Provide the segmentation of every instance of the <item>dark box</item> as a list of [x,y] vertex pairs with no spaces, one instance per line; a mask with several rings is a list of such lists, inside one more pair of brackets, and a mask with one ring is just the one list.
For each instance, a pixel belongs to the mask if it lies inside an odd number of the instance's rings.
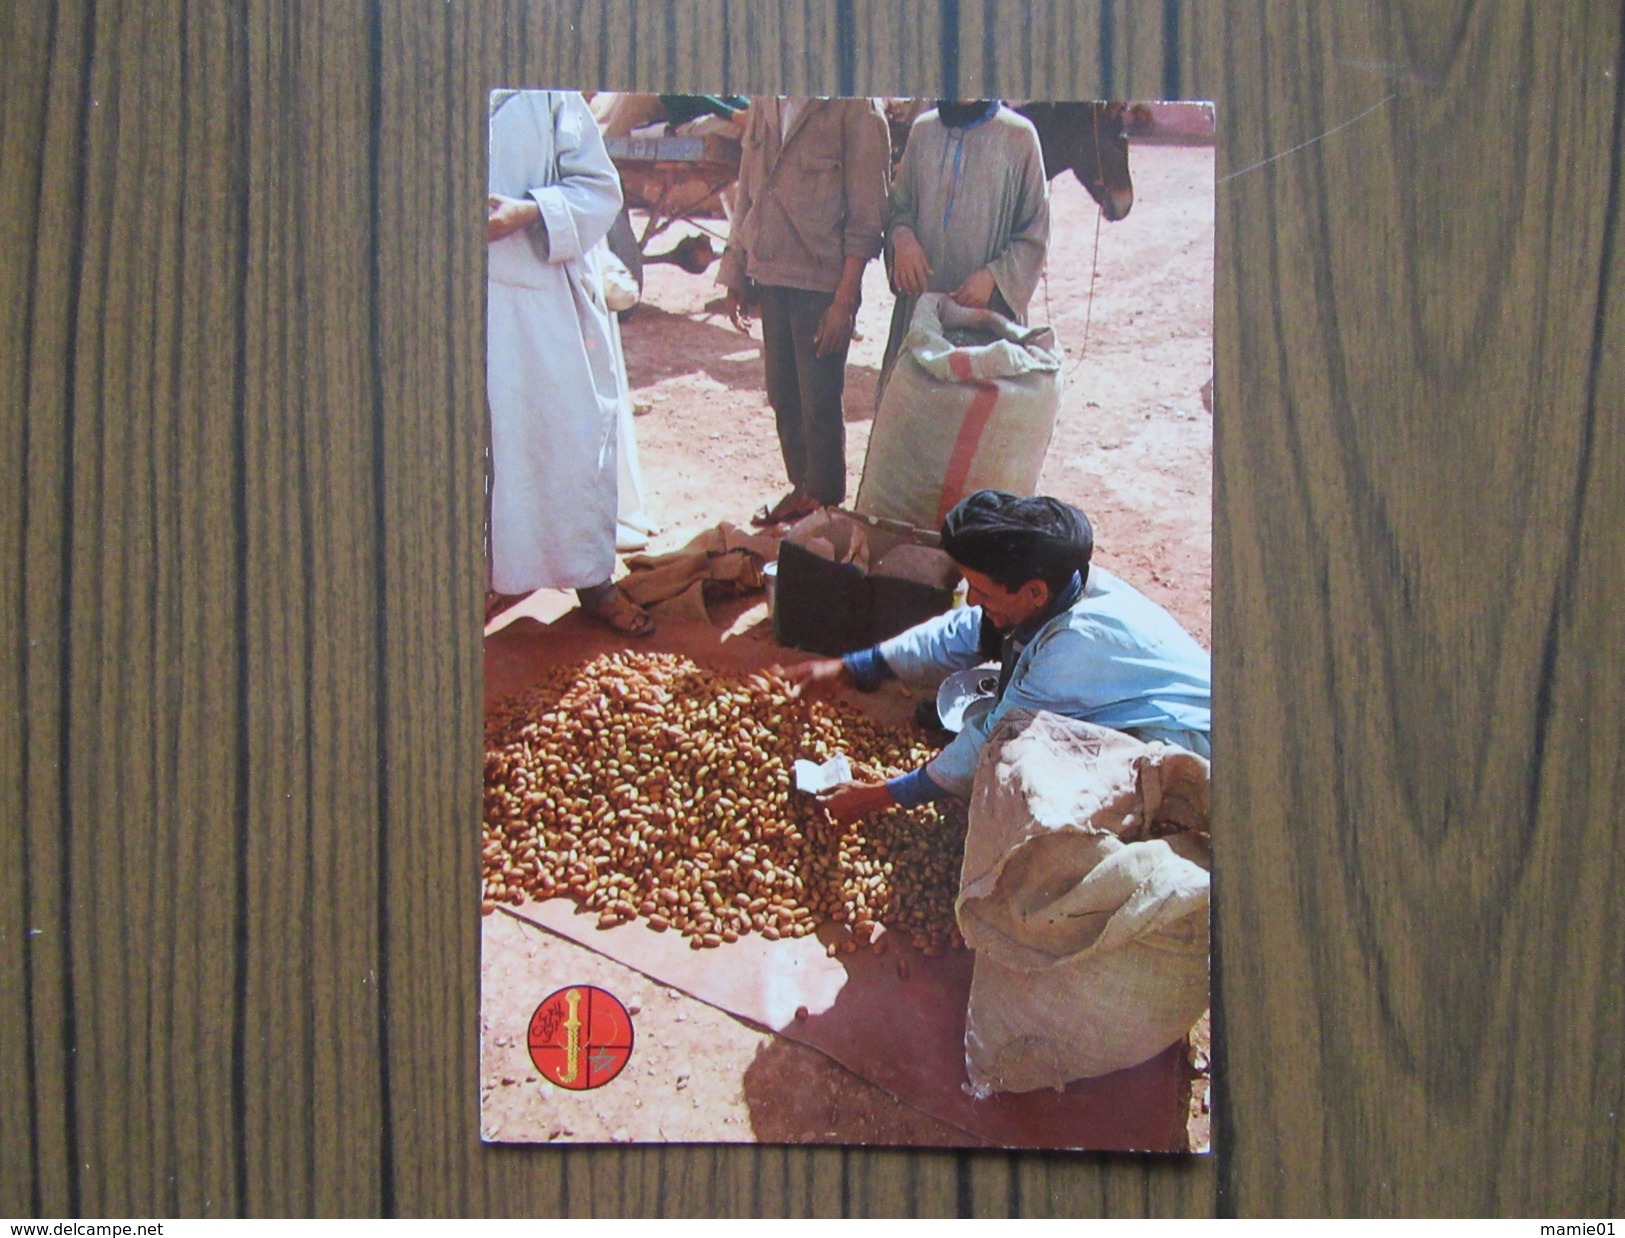
[[[776,639],[783,644],[831,656],[866,648],[949,609],[959,575],[935,534],[899,523],[835,509],[806,518],[791,529],[779,548],[773,624]],[[807,543],[825,541],[843,558],[857,538],[868,542],[869,572],[852,562],[838,562],[807,548]]]

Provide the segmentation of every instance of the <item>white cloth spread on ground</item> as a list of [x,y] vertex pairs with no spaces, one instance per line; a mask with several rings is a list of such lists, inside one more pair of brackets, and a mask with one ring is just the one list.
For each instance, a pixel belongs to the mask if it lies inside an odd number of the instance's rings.
[[487,328],[487,376],[491,426],[491,589],[504,594],[599,584],[610,579],[615,563],[616,429],[622,393],[616,372],[610,322],[591,251],[616,218],[621,202],[620,182],[584,101],[574,92],[522,91],[505,100],[491,115],[489,192],[537,202],[541,222],[489,245]]

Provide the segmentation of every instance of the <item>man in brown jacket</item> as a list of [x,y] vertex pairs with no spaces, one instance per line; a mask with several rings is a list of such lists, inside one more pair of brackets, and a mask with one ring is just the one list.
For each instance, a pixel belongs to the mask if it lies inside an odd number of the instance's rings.
[[883,114],[869,99],[799,99],[766,97],[753,100],[744,139],[733,224],[717,279],[727,290],[726,311],[737,329],[748,331],[753,300],[762,319],[767,399],[772,405],[791,492],[756,514],[755,524],[790,521],[845,498],[844,416],[842,406],[846,357],[860,300],[863,267],[881,251],[890,166],[889,137]]

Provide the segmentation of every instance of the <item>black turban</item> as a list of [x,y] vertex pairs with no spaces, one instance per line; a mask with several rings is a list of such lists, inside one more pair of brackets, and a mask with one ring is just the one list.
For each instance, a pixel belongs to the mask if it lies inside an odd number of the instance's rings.
[[1074,570],[1086,575],[1093,548],[1092,528],[1083,511],[1052,497],[1021,497],[995,490],[982,490],[967,497],[948,513],[941,530],[943,548],[957,564],[988,576],[1007,589],[1015,589],[1033,578],[1044,580],[1054,592],[1066,584]]

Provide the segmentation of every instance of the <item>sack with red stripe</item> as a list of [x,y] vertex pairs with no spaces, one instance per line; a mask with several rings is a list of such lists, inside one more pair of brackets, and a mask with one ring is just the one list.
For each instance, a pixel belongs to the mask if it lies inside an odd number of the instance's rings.
[[919,528],[937,529],[946,513],[966,495],[987,487],[1026,496],[1034,495],[1053,431],[1061,386],[1061,350],[1049,326],[1024,327],[996,313],[957,306],[945,293],[922,294],[876,411],[854,510],[863,514],[900,520]]

